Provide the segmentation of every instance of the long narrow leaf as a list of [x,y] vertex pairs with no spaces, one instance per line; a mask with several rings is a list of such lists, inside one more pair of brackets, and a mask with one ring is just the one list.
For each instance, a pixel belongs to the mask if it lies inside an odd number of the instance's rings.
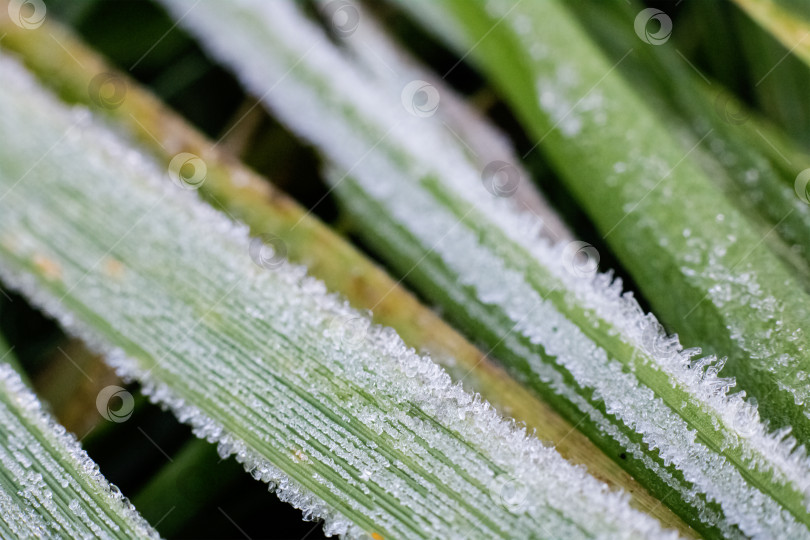
[[46,413],[34,394],[26,387],[19,375],[6,361],[7,350],[2,350],[0,364],[0,538],[55,537],[84,538],[158,538],[157,534],[115,486],[111,485],[98,471],[98,467],[81,448],[75,438]]
[[673,127],[686,121],[685,131],[691,130],[693,137],[683,136],[685,150],[694,147],[700,139],[702,149],[699,154],[709,176],[745,214],[751,217],[759,216],[761,222],[759,234],[768,238],[765,245],[790,264],[807,287],[810,282],[810,207],[805,196],[797,196],[796,178],[808,165],[808,158],[786,148],[785,135],[779,136],[763,120],[715,81],[710,81],[679,57],[673,44],[648,45],[640,41],[631,23],[643,8],[638,4],[616,0],[608,2],[576,2],[569,5],[615,61],[623,58],[617,69],[627,76],[640,96],[646,99],[650,107]]
[[810,6],[799,1],[783,0],[734,0],[738,6],[743,9],[756,21],[781,42],[791,53],[795,54],[810,66]]
[[[439,106],[430,111],[435,117],[430,121],[447,129],[436,129],[438,137],[444,136],[443,146],[461,145],[475,165],[482,170],[497,163],[503,167],[503,186],[494,181],[492,188],[500,189],[514,201],[519,209],[532,213],[542,222],[541,234],[555,241],[574,241],[573,234],[545,199],[536,192],[528,171],[524,169],[518,157],[503,133],[498,130],[439,76],[421,65],[396,43],[360,4],[348,3],[339,5],[349,14],[356,14],[357,24],[339,34],[341,45],[348,47],[359,68],[368,70],[386,91],[398,94],[405,88],[417,88],[416,81],[433,95],[439,96]],[[325,16],[339,16],[330,0],[318,0]],[[415,101],[420,98],[418,93],[412,96]],[[331,18],[328,23],[336,24]]]

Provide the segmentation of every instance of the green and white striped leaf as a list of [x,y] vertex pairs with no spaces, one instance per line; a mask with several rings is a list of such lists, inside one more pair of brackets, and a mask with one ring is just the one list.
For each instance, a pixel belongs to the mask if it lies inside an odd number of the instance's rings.
[[658,537],[664,534],[655,520],[629,508],[626,497],[614,492],[496,414],[488,404],[460,389],[436,364],[406,348],[396,334],[382,327],[369,326],[359,339],[347,339],[336,322],[362,316],[297,267],[287,264],[271,246],[248,238],[246,231],[196,199],[173,168],[163,169],[126,147],[84,109],[69,110],[41,90],[19,66],[5,58],[0,61],[0,139],[0,268],[5,284],[18,289],[101,352],[122,375],[139,380],[152,399],[170,408],[200,436],[218,444],[221,456],[234,455],[257,478],[271,484],[281,498],[302,509],[307,519],[326,519],[325,532],[353,537],[605,537]]
[[[581,243],[552,245],[534,237],[536,220],[518,215],[508,200],[486,190],[481,174],[458,147],[448,146],[424,110],[414,110],[408,92],[397,95],[359,68],[325,37],[324,33],[290,3],[266,4],[248,1],[201,5],[189,10],[182,2],[166,1],[181,22],[289,127],[317,146],[334,165],[333,188],[363,225],[360,230],[373,247],[428,297],[445,308],[445,314],[486,345],[520,377],[549,399],[674,510],[707,535],[808,537],[810,472],[804,450],[795,451],[783,433],[768,434],[753,404],[744,402],[745,393],[726,395],[734,381],[717,376],[722,364],[713,357],[697,358],[697,349],[684,350],[676,338],[667,336],[653,316],[644,314],[630,294],[622,294],[622,285],[609,274],[596,274],[593,249]],[[556,102],[557,124],[568,137],[581,133],[589,121],[601,122],[602,98],[583,100],[578,114],[568,117],[563,106],[572,93],[553,86],[545,99]],[[564,27],[550,33],[562,40],[572,21],[554,7],[546,24]],[[499,41],[498,58],[522,58],[526,53],[512,40]],[[633,164],[619,163],[613,177],[624,174]],[[640,161],[645,150],[656,156],[647,143],[638,143]],[[612,206],[616,197],[602,197],[597,204]],[[589,150],[595,157],[604,153],[595,143]],[[453,16],[444,12],[441,23],[453,24]],[[516,64],[500,61],[513,76]],[[659,171],[663,165],[650,158],[650,167]],[[544,50],[540,43],[531,51],[540,56]],[[482,17],[474,28],[484,34]],[[714,191],[701,204],[713,204]],[[533,82],[528,97],[535,99]],[[548,83],[566,82],[563,76]]]
[[158,535],[114,485],[110,484],[99,472],[98,467],[81,448],[73,435],[69,433],[46,412],[34,394],[28,389],[18,373],[5,360],[5,355],[0,361],[0,538],[158,538]]

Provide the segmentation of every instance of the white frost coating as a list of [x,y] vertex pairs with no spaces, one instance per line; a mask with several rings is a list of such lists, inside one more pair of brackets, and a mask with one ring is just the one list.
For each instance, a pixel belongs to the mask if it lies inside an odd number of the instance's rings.
[[[694,402],[715,414],[725,425],[733,428],[723,432],[730,438],[725,442],[730,447],[739,446],[746,458],[751,460],[756,467],[772,472],[780,483],[793,483],[803,495],[810,510],[810,462],[804,447],[796,448],[796,440],[788,437],[789,431],[780,430],[769,434],[766,425],[761,422],[755,405],[745,401],[745,391],[728,396],[728,390],[735,385],[734,379],[718,377],[724,361],[712,356],[694,360],[700,353],[699,349],[684,350],[677,337],[667,335],[662,326],[652,314],[645,314],[630,293],[622,294],[622,284],[620,279],[613,280],[611,273],[597,275],[592,279],[578,279],[559,264],[554,264],[554,249],[533,249],[533,243],[517,238],[552,270],[557,278],[565,282],[567,290],[573,290],[582,304],[621,331],[623,338],[640,350],[684,389],[695,396]],[[538,32],[519,29],[513,18],[507,18],[505,22],[512,25],[516,34],[525,38],[528,44],[538,40]],[[496,17],[504,16],[510,5],[499,0],[487,3]],[[592,105],[583,107],[584,111],[599,110]],[[590,101],[596,91],[581,101]],[[726,280],[737,279],[727,275]],[[741,280],[751,277],[743,275]]]
[[[473,233],[455,225],[457,219],[444,210],[425,192],[410,189],[381,194],[381,182],[364,185],[366,191],[383,203],[398,223],[407,223],[411,233],[427,245],[458,275],[461,282],[475,289],[481,302],[500,306],[515,324],[514,331],[525,336],[534,344],[542,344],[545,351],[572,374],[581,386],[592,389],[605,401],[608,413],[616,416],[643,436],[649,446],[656,448],[666,464],[674,463],[683,473],[685,478],[722,505],[727,521],[739,525],[748,535],[768,537],[776,534],[807,535],[806,529],[781,509],[778,503],[748,484],[733,465],[695,440],[695,434],[685,422],[630,373],[623,373],[621,364],[613,360],[575,325],[561,315],[550,301],[545,300],[524,281],[522,274],[509,268],[493,253],[482,247]],[[541,379],[551,378],[550,370],[537,356],[529,356],[532,368]],[[772,515],[785,520],[772,524],[774,528],[766,526]],[[722,522],[714,523],[730,535],[732,531]],[[385,176],[401,183],[405,179],[396,177],[389,171]],[[420,208],[419,219],[413,219],[413,208]],[[449,231],[437,241],[435,231]],[[689,493],[684,485],[680,490]]]
[[[333,321],[361,316],[299,267],[286,264],[268,272],[251,261],[246,227],[237,226],[171,183],[156,165],[121,145],[116,136],[80,109],[71,114],[32,84],[29,76],[8,59],[0,59],[0,138],[7,142],[0,149],[0,273],[8,284],[20,290],[107,357],[122,375],[140,380],[149,396],[171,409],[199,435],[218,443],[221,455],[234,454],[255,477],[271,483],[281,498],[302,509],[308,518],[325,518],[327,533],[358,537],[374,532],[393,537],[522,537],[560,534],[572,538],[669,537],[655,520],[630,508],[625,494],[617,494],[502,418],[484,401],[467,393],[427,357],[415,355],[390,329],[370,327],[364,340],[345,342],[334,330]],[[527,489],[519,505],[505,504],[504,478]],[[91,324],[102,319],[109,327]]]
[[[386,91],[395,95],[413,81],[420,80],[429,83],[437,90],[440,101],[434,117],[422,119],[421,129],[431,129],[437,137],[442,138],[441,147],[461,146],[469,153],[470,163],[480,171],[494,162],[503,162],[514,174],[514,186],[506,186],[515,192],[510,195],[519,207],[533,214],[543,222],[540,233],[555,241],[574,240],[573,234],[556,212],[535,188],[529,173],[523,166],[508,138],[487,119],[483,114],[464,99],[437,74],[420,64],[398,45],[361,4],[352,3],[352,8],[357,10],[360,22],[350,34],[340,37],[340,43],[350,48],[352,56]],[[322,7],[328,6],[331,0],[318,0]]]
[[108,538],[158,538],[157,534],[115,486],[109,484],[99,472],[98,467],[81,448],[75,438],[45,412],[36,397],[26,386],[10,365],[0,361],[0,536],[21,538],[32,537]]
[[[810,508],[810,477],[806,452],[783,428],[769,434],[766,426],[761,423],[756,408],[745,402],[743,392],[728,397],[728,389],[734,386],[734,381],[717,377],[723,362],[710,358],[690,362],[690,356],[697,355],[696,349],[684,355],[677,339],[666,335],[652,315],[645,317],[634,300],[620,298],[621,283],[610,285],[610,278],[600,278],[596,287],[604,293],[597,296],[588,293],[591,288],[587,283],[582,291],[596,303],[602,315],[619,327],[629,341],[643,344],[659,359],[658,363],[682,385],[689,386],[708,403],[708,408],[728,425],[736,427],[736,435],[748,440],[742,443],[742,452],[762,469],[772,471],[779,481],[784,482],[791,476],[798,490],[804,493],[806,505]],[[778,353],[776,347],[801,339],[803,316],[795,311],[792,324],[783,320],[782,300],[739,260],[732,266],[723,257],[739,240],[734,233],[723,239],[714,236],[711,245],[706,245],[705,238],[686,229],[682,232],[688,240],[680,270],[687,276],[698,274],[707,291],[706,299],[724,311],[737,306],[741,297],[747,307],[761,319],[774,321],[774,327],[756,334],[749,328],[740,327],[739,319],[728,319],[730,335],[746,353],[751,364],[762,363],[794,368],[790,379],[797,384],[789,385],[779,382],[780,390],[791,393],[796,406],[803,406],[809,402],[810,390],[804,382],[808,377],[797,361],[804,356],[800,345],[797,350],[798,358]],[[670,171],[670,166],[660,156],[648,155],[643,159],[634,149],[629,154],[631,166],[644,168],[640,176],[647,181],[642,192],[651,191]],[[543,32],[537,30],[521,31],[514,20],[507,18],[503,24],[509,24],[525,48],[542,42]],[[489,0],[486,7],[493,17],[503,17],[513,4],[499,0]],[[597,109],[594,116],[588,118],[589,123],[599,124],[606,111]],[[624,173],[629,166],[625,163],[617,163],[616,173]],[[626,145],[632,147],[638,146],[628,131]],[[732,446],[738,443],[734,433],[727,433],[732,438],[726,443]],[[724,150],[713,143],[712,153],[723,154]],[[717,224],[727,220],[721,213],[716,218]],[[761,460],[761,452],[769,454],[769,460]],[[665,194],[670,188],[664,184],[660,190]],[[688,201],[682,212],[689,215]]]
[[[651,458],[648,452],[639,444],[632,441],[615,423],[564,380],[562,374],[547,363],[536,352],[508,334],[504,339],[506,345],[528,361],[536,377],[546,383],[558,394],[564,397],[584,413],[598,426],[601,431],[617,441],[624,448],[628,454],[642,461],[647,468],[662,479],[669,488],[676,492],[687,502],[695,507],[696,511],[704,523],[717,527],[728,538],[742,537],[739,532],[728,524],[722,516],[700,498],[701,491],[677,478],[657,461]],[[388,224],[382,223],[377,228],[377,232],[385,239],[392,243],[401,241],[401,237]],[[435,274],[434,281],[452,294],[452,283],[448,282],[443,274]],[[358,197],[347,202],[358,215],[366,211]],[[447,222],[443,223],[435,222],[432,226],[447,226]],[[426,226],[423,231],[429,230],[431,226]],[[338,177],[332,176],[333,180]],[[452,240],[447,241],[452,244]]]
[[[526,231],[533,231],[532,218],[519,215],[507,200],[494,200],[480,187],[479,172],[472,169],[458,148],[449,147],[425,124],[408,117],[394,96],[386,96],[330,44],[318,30],[290,6],[243,1],[224,9],[194,9],[182,20],[216,56],[235,68],[242,81],[291,127],[322,149],[424,246],[435,252],[459,275],[459,281],[474,288],[481,303],[495,306],[512,319],[523,336],[542,347],[584,387],[595,390],[610,413],[639,434],[664,462],[678,468],[699,491],[723,507],[725,523],[712,523],[727,531],[729,524],[737,525],[747,535],[764,537],[781,534],[808,537],[808,530],[769,496],[745,481],[740,470],[761,471],[760,482],[773,481],[807,497],[810,474],[804,452],[779,435],[769,435],[752,404],[744,402],[742,394],[725,395],[733,381],[719,378],[712,357],[695,362],[696,349],[684,351],[675,337],[666,336],[652,315],[645,315],[631,296],[621,294],[621,283],[604,274],[590,279],[572,276],[561,261],[562,245],[552,246]],[[585,320],[607,325],[637,352],[636,357],[622,361],[631,366],[644,366],[668,374],[690,406],[702,410],[712,418],[727,455],[740,454],[739,465],[704,445],[677,412],[682,403],[665,403],[631,373],[622,373],[622,365],[589,340],[527,281],[532,266],[519,263],[516,269],[499,265],[500,257],[412,179],[434,176],[459,200],[475,205],[477,222],[488,222],[531,255],[576,300]],[[598,92],[578,104],[589,114],[600,115]],[[221,33],[223,27],[240,28],[240,32]],[[346,180],[342,177],[334,179],[336,187]]]

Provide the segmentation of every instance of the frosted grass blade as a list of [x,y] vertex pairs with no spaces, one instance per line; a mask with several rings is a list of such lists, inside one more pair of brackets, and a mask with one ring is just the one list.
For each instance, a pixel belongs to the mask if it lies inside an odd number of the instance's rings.
[[[555,241],[574,241],[573,234],[552,207],[537,191],[510,142],[493,124],[463,98],[437,74],[425,68],[387,34],[385,30],[360,3],[338,4],[345,13],[332,12],[336,5],[329,0],[318,0],[322,15],[338,34],[341,45],[347,47],[360,69],[369,71],[386,91],[399,94],[415,82],[422,84],[426,92],[440,96],[439,106],[433,111],[432,122],[446,129],[436,129],[437,136],[444,138],[443,146],[460,146],[477,168],[483,170],[495,163],[503,163],[503,183],[493,185],[511,198],[519,209],[533,214],[543,223],[539,233]],[[340,26],[341,14],[356,23],[347,28]]]
[[[182,2],[166,2],[213,55],[232,68],[250,91],[261,98],[274,114],[333,161],[332,185],[363,226],[360,230],[376,250],[470,334],[488,344],[513,373],[548,398],[643,483],[704,534],[731,536],[808,536],[808,464],[804,452],[783,441],[785,434],[768,434],[754,405],[744,402],[744,394],[726,395],[734,381],[717,376],[723,362],[712,357],[698,358],[696,349],[684,350],[676,338],[665,335],[655,318],[646,314],[609,274],[596,274],[594,249],[581,243],[551,245],[536,238],[536,221],[517,214],[514,207],[482,186],[482,174],[457,147],[444,145],[435,125],[425,121],[425,110],[415,111],[407,93],[391,95],[384,85],[364,73],[292,4],[242,1],[184,9]],[[561,128],[572,136],[583,128],[583,120],[560,113]],[[602,103],[592,98],[583,107],[597,115]],[[440,22],[451,24],[454,19],[445,13]],[[507,57],[519,57],[522,52],[508,51]]]
[[70,111],[40,89],[22,68],[5,57],[0,63],[4,84],[0,92],[0,136],[7,142],[0,149],[0,259],[4,282],[21,291],[104,354],[122,375],[141,381],[144,392],[193,426],[196,434],[218,444],[222,457],[233,454],[255,477],[271,484],[280,498],[303,510],[307,519],[325,518],[327,534],[394,537],[551,537],[658,537],[664,535],[656,521],[630,508],[625,497],[614,492],[496,414],[488,404],[453,384],[439,366],[406,348],[393,331],[370,325],[362,339],[347,341],[335,330],[335,321],[361,316],[299,267],[289,265],[271,246],[249,239],[246,231],[189,194],[190,183],[163,181],[164,169],[123,145],[115,133],[96,122],[85,109]]
[[98,471],[98,467],[81,448],[75,438],[46,413],[35,395],[28,389],[18,373],[6,361],[7,350],[2,350],[0,362],[0,536],[4,538],[55,537],[84,538],[158,538],[157,534],[115,486],[110,484]]

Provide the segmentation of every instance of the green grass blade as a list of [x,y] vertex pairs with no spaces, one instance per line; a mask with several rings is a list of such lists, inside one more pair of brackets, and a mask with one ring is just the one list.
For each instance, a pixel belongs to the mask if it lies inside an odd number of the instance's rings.
[[30,384],[27,375],[14,354],[12,354],[13,350],[7,343],[4,337],[0,334],[0,361],[4,362],[8,365],[20,376],[22,381],[26,384]]
[[75,438],[46,413],[40,403],[8,362],[9,351],[0,349],[0,466],[0,536],[5,538],[54,537],[81,538],[158,538],[157,534],[115,486],[111,485],[98,471],[98,467],[81,448]]
[[799,0],[733,0],[742,9],[753,19],[780,41],[789,51],[797,56],[810,66],[810,6]]
[[168,537],[177,537],[185,524],[193,522],[196,516],[205,511],[206,504],[218,494],[227,489],[242,472],[236,462],[225,462],[223,467],[216,466],[220,460],[215,447],[200,439],[193,439],[180,450],[170,463],[161,469],[133,498],[133,502],[146,518],[158,521],[161,533]]
[[289,265],[268,245],[248,238],[245,228],[236,226],[185,191],[192,186],[173,175],[177,185],[163,181],[166,171],[123,145],[112,131],[96,123],[86,110],[71,111],[43,92],[19,66],[5,58],[0,63],[4,82],[0,95],[0,184],[3,190],[0,217],[0,256],[4,281],[17,288],[106,355],[121,374],[140,380],[146,393],[175,412],[199,436],[218,443],[221,456],[234,455],[258,479],[271,483],[280,497],[304,511],[305,518],[326,518],[325,531],[355,537],[374,534],[385,537],[530,537],[564,534],[575,539],[607,534],[619,537],[660,536],[658,523],[629,507],[626,500],[501,418],[486,403],[460,389],[436,364],[406,348],[393,331],[368,325],[361,339],[345,339],[338,323],[361,315],[298,267]]
[[692,149],[700,139],[702,150],[695,153],[706,166],[706,173],[744,213],[758,223],[760,237],[769,237],[765,245],[789,264],[807,287],[810,281],[810,204],[796,194],[795,179],[807,166],[808,158],[789,148],[784,134],[779,135],[735,96],[688,64],[671,43],[651,46],[641,43],[631,23],[644,7],[636,3],[617,2],[576,2],[568,5],[614,61],[624,57],[618,68],[637,92],[670,127],[682,124],[681,131],[692,131],[692,137],[682,135],[684,150]]
[[[439,107],[432,111],[434,117],[433,122],[442,126],[436,132],[445,139],[443,146],[459,145],[472,163],[482,171],[495,162],[507,163],[513,178],[505,181],[504,190],[513,191],[509,196],[520,210],[532,213],[542,221],[541,234],[555,241],[574,241],[573,234],[556,212],[536,190],[529,173],[523,166],[505,135],[452,88],[439,75],[424,67],[388,35],[386,31],[361,4],[353,3],[344,8],[350,13],[356,13],[357,24],[352,26],[349,31],[340,33],[340,44],[346,48],[357,62],[359,68],[368,71],[385,91],[397,94],[417,80],[427,86],[440,97]],[[320,9],[327,18],[331,15],[329,0],[319,0]]]
[[[644,315],[632,297],[622,296],[622,286],[608,275],[595,275],[592,258],[580,266],[573,255],[592,252],[580,244],[548,245],[526,232],[535,222],[514,217],[514,208],[482,187],[481,174],[457,148],[443,145],[434,125],[417,114],[408,116],[411,102],[384,90],[327,40],[324,34],[290,4],[278,4],[269,9],[259,2],[208,4],[186,11],[181,3],[168,2],[211,53],[234,69],[241,80],[285,123],[315,145],[336,165],[331,177],[334,188],[363,225],[360,230],[377,251],[469,333],[490,345],[497,356],[536,390],[545,395],[638,478],[707,535],[808,535],[807,489],[810,478],[805,454],[780,441],[785,435],[768,435],[755,410],[739,395],[725,395],[733,381],[717,377],[721,364],[710,357],[697,360],[695,350],[683,350],[677,339],[666,336],[653,316]],[[571,137],[586,126],[584,119],[566,117],[562,111],[557,119]],[[522,58],[523,49],[492,52],[494,58]],[[571,29],[564,18],[561,29],[548,30],[559,38]],[[605,152],[594,143],[587,149],[595,158]],[[459,11],[477,12],[470,3],[460,3]],[[598,115],[599,100],[590,100],[586,105]],[[498,45],[512,45],[510,36],[492,41]],[[558,25],[558,13],[551,13],[547,25]],[[514,71],[519,64],[500,62],[499,66]],[[612,200],[603,194],[594,204]],[[454,20],[445,13],[441,23]]]
[[[717,4],[716,14],[709,10],[709,16],[718,17],[730,24],[737,38],[736,46],[740,51],[743,69],[747,99],[792,137],[806,148],[810,142],[810,103],[803,97],[810,82],[810,72],[807,65],[799,56],[795,55],[765,29],[749,18],[747,14],[731,4]],[[733,88],[739,79],[733,78],[727,83]],[[702,17],[701,11],[695,11],[693,16]]]

